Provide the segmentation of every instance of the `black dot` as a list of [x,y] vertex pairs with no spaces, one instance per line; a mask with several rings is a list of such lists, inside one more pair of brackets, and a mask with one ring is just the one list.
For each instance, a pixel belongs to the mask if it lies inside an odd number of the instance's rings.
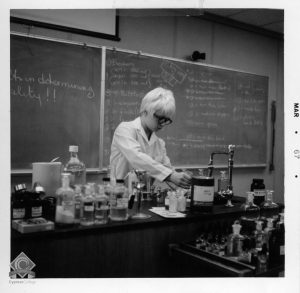
[[298,178],[298,175],[295,175],[296,178]]
[[298,134],[298,131],[295,131],[295,134]]

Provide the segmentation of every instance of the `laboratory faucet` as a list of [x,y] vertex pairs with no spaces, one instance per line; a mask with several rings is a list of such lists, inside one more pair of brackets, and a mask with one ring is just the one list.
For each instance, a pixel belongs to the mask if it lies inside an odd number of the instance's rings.
[[[233,169],[233,160],[235,145],[229,145],[228,147],[228,151],[219,151],[213,152],[211,153],[208,165],[208,176],[211,177],[214,169],[213,162],[214,155],[219,155],[219,154],[228,156],[228,165],[229,183],[227,187],[226,194],[226,196],[230,199],[231,199],[233,195],[232,177]],[[228,202],[227,204],[228,206],[232,206],[231,202]]]

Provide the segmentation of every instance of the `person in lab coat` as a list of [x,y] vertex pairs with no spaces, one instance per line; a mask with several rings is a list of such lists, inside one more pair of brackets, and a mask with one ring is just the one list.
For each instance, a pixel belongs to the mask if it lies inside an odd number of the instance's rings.
[[164,127],[172,123],[172,118],[175,113],[175,100],[172,91],[159,87],[157,87],[146,94],[141,102],[140,111],[140,116],[133,121],[125,122],[121,122],[115,130],[111,146],[110,164],[112,175],[117,179],[124,179],[129,172],[134,169],[146,171],[152,177],[161,182],[171,182],[180,187],[185,188],[189,188],[191,181],[190,175],[184,172],[178,172],[173,169],[170,160],[167,155],[164,141],[155,134]]

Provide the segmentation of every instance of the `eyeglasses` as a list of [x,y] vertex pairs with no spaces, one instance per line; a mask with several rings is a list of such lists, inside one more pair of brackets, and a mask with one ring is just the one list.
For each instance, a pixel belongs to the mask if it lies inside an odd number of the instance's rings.
[[173,121],[169,118],[161,116],[158,116],[158,115],[154,113],[153,116],[157,119],[159,124],[163,126],[171,124]]

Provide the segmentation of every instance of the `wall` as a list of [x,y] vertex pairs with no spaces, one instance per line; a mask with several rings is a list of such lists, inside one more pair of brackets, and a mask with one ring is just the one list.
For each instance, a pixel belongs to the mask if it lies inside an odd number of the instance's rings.
[[[269,76],[269,107],[272,100],[276,100],[277,105],[274,161],[275,171],[269,171],[268,166],[264,168],[258,168],[234,169],[233,184],[235,194],[244,196],[246,191],[249,190],[252,178],[264,178],[266,187],[274,190],[275,200],[284,203],[284,111],[283,107],[284,103],[283,93],[284,89],[283,80],[283,41],[255,33],[209,21],[201,20],[194,17],[185,17],[166,12],[158,16],[153,16],[145,11],[132,11],[120,12],[119,23],[119,32],[120,42],[112,41],[46,29],[30,27],[23,25],[12,24],[10,30],[63,39],[96,44],[100,45],[145,52],[146,53],[185,59],[195,50],[206,52],[206,59],[204,63],[232,68],[238,70]],[[31,175],[12,175],[12,185],[21,182],[31,182]],[[271,127],[269,123],[267,135],[267,158],[269,163],[271,147]],[[100,175],[89,175],[88,181],[101,181]]]

